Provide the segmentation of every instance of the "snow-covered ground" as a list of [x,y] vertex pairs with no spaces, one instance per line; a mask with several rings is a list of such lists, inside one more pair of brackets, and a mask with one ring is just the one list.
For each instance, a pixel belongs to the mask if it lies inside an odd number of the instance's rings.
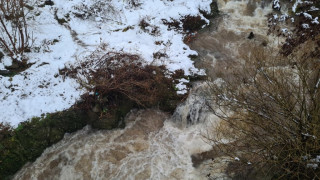
[[[105,51],[121,51],[140,55],[148,63],[152,63],[156,65],[165,64],[170,71],[182,69],[188,74],[204,73],[194,67],[193,63],[188,56],[197,53],[184,44],[182,33],[167,29],[162,20],[178,19],[186,15],[200,15],[199,9],[209,11],[211,0],[140,0],[138,8],[130,5],[128,0],[54,0],[54,6],[37,7],[41,2],[30,0],[28,4],[35,8],[28,14],[28,27],[34,38],[32,52],[27,54],[30,63],[34,63],[29,69],[12,77],[4,77],[0,75],[0,122],[8,122],[13,126],[32,117],[51,112],[59,111],[71,107],[84,91],[75,80],[67,77],[58,76],[60,69],[73,64],[87,56],[102,44],[107,44]],[[5,57],[0,64],[0,70],[11,64],[10,57]],[[143,31],[138,23],[143,19],[151,25]],[[167,56],[160,59],[154,59],[153,54],[158,52],[166,53]],[[64,19],[68,22],[60,25],[56,18]],[[153,29],[157,33],[151,33]]]

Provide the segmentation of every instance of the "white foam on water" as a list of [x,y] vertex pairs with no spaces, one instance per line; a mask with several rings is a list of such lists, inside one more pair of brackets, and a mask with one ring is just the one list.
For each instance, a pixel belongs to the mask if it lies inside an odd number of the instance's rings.
[[[207,179],[206,175],[200,170],[193,167],[191,155],[207,151],[211,149],[204,136],[212,130],[211,125],[219,121],[206,106],[205,97],[200,96],[201,92],[195,89],[184,103],[177,108],[175,114],[171,117],[157,110],[145,110],[131,113],[126,120],[126,128],[121,130],[101,131],[94,131],[87,127],[82,130],[70,135],[66,135],[62,141],[49,148],[33,163],[26,166],[16,174],[15,179],[114,179]],[[209,52],[209,57],[216,61],[228,57],[237,57],[239,51],[245,50],[245,42],[248,41],[247,36],[252,31],[260,38],[266,40],[272,45],[279,45],[272,38],[267,36],[267,19],[266,15],[272,11],[271,3],[265,3],[262,8],[261,1],[244,0],[240,1],[232,0],[218,0],[219,8],[222,14],[222,19],[217,30],[204,32],[195,44],[201,41],[199,45]],[[218,177],[225,177],[217,171]]]

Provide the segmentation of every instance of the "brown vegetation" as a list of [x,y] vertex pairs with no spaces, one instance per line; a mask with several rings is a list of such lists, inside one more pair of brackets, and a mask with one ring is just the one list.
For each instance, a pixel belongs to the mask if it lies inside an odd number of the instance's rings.
[[148,22],[147,18],[143,18],[140,22],[139,25],[142,30],[146,33],[148,33],[153,36],[159,36],[160,34],[159,27],[152,25],[149,23]]
[[162,19],[163,23],[163,24],[167,25],[169,30],[180,30],[187,34],[189,33],[193,33],[201,29],[206,23],[206,21],[202,19],[201,20],[201,16],[194,16],[188,15],[180,18],[179,20],[171,19],[171,21],[165,20],[167,19]]
[[174,73],[169,77],[164,66],[143,65],[143,62],[138,55],[129,54],[121,52],[108,52],[102,56],[98,56],[94,53],[86,60],[77,66],[67,70],[68,75],[77,79],[82,87],[83,87],[89,92],[82,96],[83,102],[78,105],[79,108],[86,109],[96,108],[93,110],[99,113],[100,118],[108,117],[113,111],[110,109],[116,109],[121,108],[119,103],[124,102],[127,104],[133,103],[137,107],[153,107],[157,106],[164,110],[169,111],[173,110],[182,97],[177,96],[173,82],[176,76],[181,76],[181,73]]
[[[278,36],[286,36],[286,42],[284,43],[280,52],[284,55],[289,55],[293,52],[295,48],[304,43],[310,39],[314,39],[316,37],[320,34],[320,24],[314,21],[314,18],[320,17],[320,10],[316,10],[320,7],[320,1],[316,0],[312,0],[308,1],[303,1],[300,3],[298,3],[295,12],[289,12],[289,17],[287,14],[283,14],[284,18],[274,18],[272,14],[269,15],[269,32],[267,33],[272,33]],[[289,27],[293,27],[293,31],[290,33],[280,30],[283,23],[289,25]],[[309,14],[312,18],[304,15],[304,13]]]
[[0,47],[4,49],[12,58],[14,60],[22,60],[17,56],[22,56],[24,52],[28,51],[30,46],[30,38],[27,26],[26,19],[26,13],[24,7],[26,6],[24,0],[0,0],[0,30],[4,33],[1,33],[0,38]]
[[40,118],[32,118],[31,120],[20,123],[18,127],[14,129],[10,126],[6,124],[0,123],[0,179],[10,179],[25,163],[34,161],[48,147],[62,139],[65,133],[75,132],[88,124],[97,129],[111,129],[124,127],[123,118],[132,108],[158,107],[160,109],[169,112],[174,110],[176,106],[185,96],[178,96],[173,85],[175,80],[184,76],[184,72],[181,70],[169,75],[165,67],[160,67],[148,65],[143,65],[143,62],[138,55],[128,54],[121,52],[109,52],[102,55],[105,50],[102,46],[102,49],[97,50],[77,66],[69,69],[64,69],[59,72],[65,76],[70,76],[76,78],[87,92],[82,97],[82,101],[67,110],[46,115]]
[[[271,52],[261,47],[255,47],[251,54],[244,56],[245,62],[240,62],[232,67],[232,73],[221,74],[221,79],[210,84],[210,102],[216,102],[210,105],[212,110],[222,121],[215,136],[207,136],[208,140],[215,143],[215,149],[234,158],[239,156],[239,160],[232,163],[229,169],[231,173],[235,173],[235,178],[256,178],[259,174],[269,178],[282,179],[319,179],[320,175],[319,165],[320,151],[320,77],[319,46],[316,42],[320,39],[318,35],[314,41],[310,40],[298,47],[287,58],[279,55],[273,56]],[[226,140],[230,143],[220,143]]]

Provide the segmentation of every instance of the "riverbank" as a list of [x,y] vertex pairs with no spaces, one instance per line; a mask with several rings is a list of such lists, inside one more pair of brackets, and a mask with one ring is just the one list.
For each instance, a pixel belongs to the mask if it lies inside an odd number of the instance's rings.
[[[26,55],[33,64],[23,72],[8,77],[2,76],[1,80],[5,85],[2,94],[6,94],[1,102],[4,107],[7,102],[7,108],[2,117],[2,122],[8,122],[16,128],[5,125],[1,127],[1,160],[1,177],[8,178],[24,164],[33,161],[48,147],[58,142],[63,138],[65,133],[71,133],[81,129],[86,125],[99,129],[125,128],[124,118],[129,111],[134,108],[145,108],[156,107],[172,113],[178,104],[184,98],[190,85],[188,79],[203,75],[200,70],[194,68],[188,55],[196,53],[188,48],[183,42],[184,37],[203,27],[207,23],[202,14],[208,17],[214,17],[210,10],[210,1],[201,3],[201,12],[192,4],[183,4],[176,2],[161,5],[165,7],[182,7],[180,14],[175,11],[168,16],[159,16],[151,21],[150,11],[144,12],[143,9],[149,9],[150,4],[146,3],[135,6],[129,3],[128,5],[115,2],[102,5],[115,8],[109,12],[102,12],[92,15],[87,14],[86,7],[96,8],[98,1],[92,4],[81,3],[76,5],[72,2],[62,7],[60,1],[56,1],[54,6],[38,6],[35,2],[30,14],[37,13],[40,18],[47,14],[47,20],[51,17],[48,13],[53,12],[54,17],[51,25],[62,31],[70,30],[71,42],[66,42],[68,34],[57,31],[60,36],[52,41],[48,40],[46,46],[39,45],[39,52],[33,52]],[[72,71],[86,59],[91,60],[95,57],[99,60],[110,52],[116,52],[125,59],[115,59],[122,63],[128,58],[139,57],[140,64],[134,64],[123,67],[121,73],[117,66],[112,67],[114,72],[100,82],[108,82],[112,85],[110,93],[91,80],[91,90],[80,84],[82,80],[77,78],[81,72]],[[134,9],[133,13],[138,19],[129,19],[130,12],[124,12],[125,19],[124,24],[116,25],[107,18],[110,12],[120,10]],[[97,35],[88,35],[95,40],[100,36],[100,41],[93,42],[87,37],[82,36],[87,28],[81,27],[75,27],[81,22],[90,24],[91,30],[98,31]],[[72,55],[71,60],[66,51],[55,52],[57,47],[73,42],[72,47],[76,47],[76,52]],[[53,55],[55,60],[59,53],[65,55],[58,57],[60,65],[56,66],[56,61],[43,61],[45,57]],[[43,28],[47,28],[42,20],[37,25],[30,28],[37,31]],[[49,108],[46,100],[53,99],[58,103],[52,104],[55,110]],[[62,111],[58,110],[71,105],[75,98],[79,100],[70,109]],[[101,26],[108,23],[113,25],[109,27],[104,26],[104,30],[108,30],[107,34],[100,32]],[[179,23],[178,27],[169,30],[171,21]],[[22,122],[25,118],[36,115],[40,116],[41,111],[41,117]],[[114,47],[119,45],[118,41],[128,45],[121,49]],[[5,56],[2,64],[10,63],[10,58]],[[30,107],[34,107],[31,111],[27,111],[22,104],[26,104]],[[130,40],[118,38],[119,33]],[[153,52],[151,57],[147,56],[151,47]],[[62,68],[63,61],[68,59],[68,63]],[[19,99],[15,105],[10,102],[17,98]],[[35,91],[26,93],[31,86]],[[111,41],[104,39],[108,33]],[[22,116],[20,111],[10,116],[19,109],[23,111]],[[165,40],[171,35],[175,39]],[[79,51],[84,51],[79,61],[80,56]],[[118,89],[114,89],[114,85],[119,85]],[[55,92],[53,87],[61,89]],[[77,9],[81,4],[84,9]],[[193,19],[204,19],[198,22]],[[187,12],[185,8],[194,10]],[[142,45],[146,50],[139,49]],[[174,48],[179,44],[179,50]],[[43,83],[36,88],[37,83]],[[23,88],[24,83],[29,88]],[[136,36],[142,37],[137,41]],[[153,46],[145,47],[149,43]],[[58,72],[54,72],[55,68],[58,68]],[[43,93],[36,93],[39,89]],[[46,106],[39,106],[42,102]],[[89,70],[94,67],[85,67]],[[163,23],[155,25],[158,21]],[[79,13],[84,13],[80,18]],[[149,31],[153,27],[155,31]],[[91,54],[87,54],[95,48]],[[20,82],[23,75],[23,83]],[[100,17],[107,19],[96,19]],[[42,76],[41,72],[47,74]],[[96,16],[93,20],[91,16]],[[109,58],[108,63],[112,62]],[[51,77],[44,80],[47,76]],[[62,96],[63,100],[59,100]],[[46,113],[58,111],[54,113]]]

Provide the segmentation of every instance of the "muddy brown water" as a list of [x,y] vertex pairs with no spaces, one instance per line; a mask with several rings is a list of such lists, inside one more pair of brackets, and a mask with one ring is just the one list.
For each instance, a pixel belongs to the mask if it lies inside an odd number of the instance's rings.
[[[199,53],[199,57],[196,61],[196,66],[200,68],[206,69],[207,73],[210,77],[217,77],[219,72],[223,70],[228,72],[228,67],[232,66],[233,62],[237,61],[242,58],[242,55],[251,53],[252,47],[259,46],[277,49],[280,46],[284,39],[269,35],[268,35],[267,16],[273,12],[270,0],[218,0],[219,8],[221,12],[219,17],[211,21],[211,26],[202,32],[198,33],[194,41],[190,45],[191,49],[195,50]],[[250,39],[248,38],[251,32],[255,36]]]
[[[14,179],[24,180],[35,179],[43,180],[98,179],[187,179],[230,179],[223,173],[228,160],[210,151],[212,145],[204,139],[205,133],[214,131],[211,125],[219,121],[205,106],[205,99],[199,95],[204,84],[198,83],[192,91],[186,101],[179,106],[173,116],[154,109],[133,111],[126,118],[126,128],[107,131],[95,131],[87,127],[80,131],[73,134],[66,135],[62,141],[47,149],[35,162],[28,164],[15,175]],[[282,40],[271,36],[267,36],[267,15],[272,12],[270,0],[218,0],[218,5],[221,12],[220,16],[212,21],[212,25],[201,32],[199,32],[190,47],[198,52],[199,56],[196,61],[196,66],[206,69],[208,76],[215,79],[220,71],[228,71],[228,67],[234,65],[231,63],[241,59],[242,54],[250,53],[252,45],[277,48]],[[254,38],[248,39],[250,32],[254,33]]]

